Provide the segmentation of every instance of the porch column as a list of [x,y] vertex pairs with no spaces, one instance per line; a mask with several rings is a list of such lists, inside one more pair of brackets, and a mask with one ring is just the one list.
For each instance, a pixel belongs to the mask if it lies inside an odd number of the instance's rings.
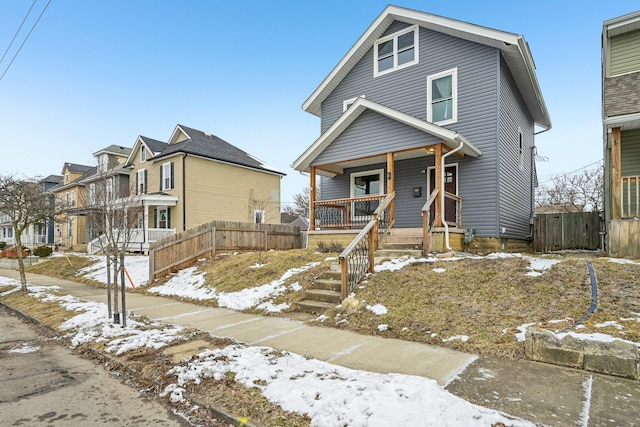
[[[395,178],[394,157],[393,153],[389,152],[391,153],[387,153],[387,194],[392,194],[395,190]],[[395,197],[389,207],[389,223],[393,223],[394,219],[394,213]]]
[[[441,190],[441,182],[442,168],[441,166],[443,150],[442,149],[442,143],[435,144],[435,171],[434,190]],[[443,227],[440,211],[441,205],[441,198],[445,196],[439,191],[434,200],[433,207],[435,217],[434,226],[437,227]]]
[[621,219],[622,215],[621,209],[622,207],[621,193],[622,189],[621,184],[622,177],[621,172],[621,132],[620,128],[612,128],[611,133],[611,192],[612,214],[612,219]]
[[148,223],[149,225],[149,206],[143,202],[144,211],[143,216],[143,232],[145,236],[145,242],[146,240],[146,232],[145,230],[149,228]]
[[309,209],[309,213],[310,217],[309,220],[310,226],[310,230],[315,230],[315,211],[316,189],[316,167],[311,165],[310,170],[310,191],[309,196],[310,194],[309,201],[310,204]]

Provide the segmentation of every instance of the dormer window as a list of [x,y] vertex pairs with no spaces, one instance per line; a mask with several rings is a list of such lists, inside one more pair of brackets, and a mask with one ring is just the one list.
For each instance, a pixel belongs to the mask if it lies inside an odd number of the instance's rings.
[[418,63],[418,41],[419,27],[415,25],[380,39],[374,44],[374,77],[388,73]]
[[145,162],[147,158],[146,147],[143,145],[142,144],[140,151],[140,162]]
[[108,154],[104,153],[98,156],[98,171],[101,172],[105,172],[107,171],[108,163]]

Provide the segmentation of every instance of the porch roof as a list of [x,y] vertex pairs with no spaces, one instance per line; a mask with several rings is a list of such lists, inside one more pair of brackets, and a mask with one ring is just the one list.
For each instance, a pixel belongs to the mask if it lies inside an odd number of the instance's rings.
[[166,194],[167,193],[158,192],[156,193],[146,194],[134,196],[126,197],[128,198],[120,199],[124,204],[131,203],[138,205],[157,206],[176,206],[178,201],[178,197]]
[[313,161],[366,110],[370,110],[412,127],[430,134],[442,140],[445,145],[451,149],[456,148],[462,143],[462,148],[457,152],[463,155],[477,157],[481,155],[481,151],[475,147],[460,134],[435,124],[420,119],[416,117],[393,109],[367,99],[360,97],[290,166],[294,169],[303,172],[308,172]]

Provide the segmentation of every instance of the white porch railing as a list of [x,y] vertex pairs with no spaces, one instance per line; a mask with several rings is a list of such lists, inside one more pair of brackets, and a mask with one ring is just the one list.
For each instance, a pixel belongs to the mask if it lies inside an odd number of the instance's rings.
[[[176,229],[163,229],[155,228],[145,229],[137,228],[131,230],[127,249],[144,252],[148,251],[149,243],[160,240],[165,237],[176,234]],[[109,242],[104,234],[88,243],[87,250],[90,255],[98,252]]]

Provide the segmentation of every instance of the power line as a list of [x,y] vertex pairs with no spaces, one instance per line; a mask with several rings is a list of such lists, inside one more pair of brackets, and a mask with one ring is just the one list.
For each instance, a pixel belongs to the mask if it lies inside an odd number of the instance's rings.
[[38,0],[34,0],[30,8],[24,18],[9,45],[5,51],[1,59],[0,60],[0,65],[3,61],[14,42],[23,26],[37,1]]
[[539,182],[539,184],[543,184],[547,182],[553,181],[554,177],[557,176],[561,175],[568,176],[581,171],[594,165],[602,163],[602,160],[597,160],[597,161],[582,167],[570,172],[558,174],[553,177],[543,181]]
[[14,55],[11,61],[3,73],[0,77],[0,81],[4,77],[16,58],[19,53],[38,23],[51,2],[53,0],[49,0],[44,8],[33,25],[31,29]]

